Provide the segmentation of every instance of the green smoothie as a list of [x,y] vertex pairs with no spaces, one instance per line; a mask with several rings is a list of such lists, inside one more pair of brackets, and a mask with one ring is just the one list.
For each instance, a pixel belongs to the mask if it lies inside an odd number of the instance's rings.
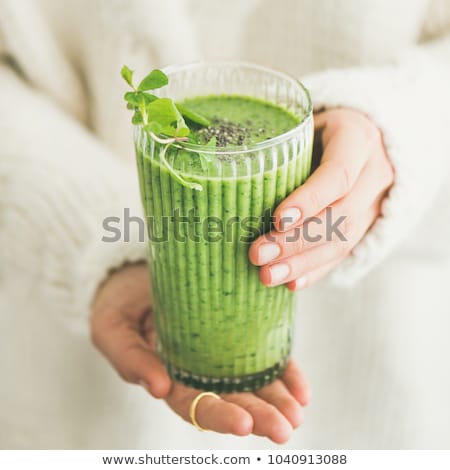
[[[185,180],[201,184],[201,191],[187,187],[174,178],[160,157],[163,146],[152,140],[141,130],[136,146],[141,191],[150,236],[149,249],[155,319],[161,357],[173,377],[195,387],[216,391],[253,390],[273,380],[285,367],[290,351],[293,294],[283,286],[268,288],[259,281],[258,268],[250,264],[247,256],[251,240],[270,229],[270,213],[282,200],[305,180],[310,170],[312,137],[305,146],[294,139],[272,147],[269,140],[297,127],[303,118],[267,101],[237,95],[209,95],[184,100],[181,104],[188,109],[201,114],[211,121],[209,128],[192,125],[191,144],[169,146],[164,158]],[[204,152],[195,150],[195,143],[208,146]],[[230,153],[222,152],[229,147]]]

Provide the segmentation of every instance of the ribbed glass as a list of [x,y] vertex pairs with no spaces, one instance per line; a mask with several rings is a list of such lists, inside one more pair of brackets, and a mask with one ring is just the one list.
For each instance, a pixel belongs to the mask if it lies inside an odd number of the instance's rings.
[[153,310],[158,340],[158,351],[173,378],[194,387],[221,392],[254,390],[274,380],[285,368],[290,352],[293,309],[293,294],[283,286],[268,288],[259,281],[258,268],[249,263],[248,254],[250,244],[258,235],[270,229],[272,211],[282,200],[306,179],[310,171],[313,134],[312,108],[308,92],[299,82],[281,73],[253,65],[238,63],[198,63],[166,69],[170,84],[161,90],[160,96],[168,96],[177,100],[212,94],[250,96],[270,101],[288,110],[300,119],[299,125],[288,132],[252,146],[212,148],[193,144],[179,143],[168,148],[165,158],[173,170],[186,180],[201,185],[201,191],[187,187],[173,176],[161,159],[162,145],[157,143],[140,127],[135,127],[135,143],[142,198],[149,232],[149,263],[152,281]]

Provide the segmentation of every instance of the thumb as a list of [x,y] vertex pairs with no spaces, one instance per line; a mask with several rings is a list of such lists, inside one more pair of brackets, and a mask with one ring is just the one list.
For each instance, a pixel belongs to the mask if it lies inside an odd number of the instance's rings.
[[154,398],[165,398],[170,392],[172,382],[164,366],[146,342],[127,320],[119,316],[118,321],[110,322],[106,325],[102,322],[92,322],[92,340],[94,344],[107,359],[117,371],[121,378],[128,382],[142,385]]

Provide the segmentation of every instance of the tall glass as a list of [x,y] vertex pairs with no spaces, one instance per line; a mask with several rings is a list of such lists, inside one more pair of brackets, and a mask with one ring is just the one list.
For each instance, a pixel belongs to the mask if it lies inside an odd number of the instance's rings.
[[[188,143],[176,143],[167,148],[154,140],[138,125],[135,129],[135,143],[142,199],[147,221],[149,240],[149,265],[151,270],[153,307],[160,356],[174,379],[198,388],[220,392],[254,390],[274,380],[285,368],[290,354],[293,311],[293,294],[283,286],[268,288],[259,281],[258,268],[248,263],[249,244],[260,234],[270,230],[272,211],[282,200],[305,180],[310,172],[313,135],[312,107],[308,92],[300,82],[284,74],[251,64],[222,63],[198,63],[168,68],[169,85],[160,90],[159,96],[171,97],[177,101],[204,95],[229,95],[250,96],[275,103],[299,118],[299,124],[289,131],[254,145],[214,148]],[[196,188],[186,186],[182,180],[197,184]]]

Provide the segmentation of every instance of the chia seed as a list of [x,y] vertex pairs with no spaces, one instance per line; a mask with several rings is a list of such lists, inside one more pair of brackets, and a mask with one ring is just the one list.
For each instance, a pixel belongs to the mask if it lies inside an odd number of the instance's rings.
[[[206,128],[203,128],[198,131],[198,135],[208,143],[211,139],[211,138],[216,137],[217,145],[219,147],[224,147],[228,145],[243,145],[248,134],[248,129],[238,124],[231,122],[227,119],[212,119],[212,125]],[[250,124],[251,124],[251,121],[245,121]]]

